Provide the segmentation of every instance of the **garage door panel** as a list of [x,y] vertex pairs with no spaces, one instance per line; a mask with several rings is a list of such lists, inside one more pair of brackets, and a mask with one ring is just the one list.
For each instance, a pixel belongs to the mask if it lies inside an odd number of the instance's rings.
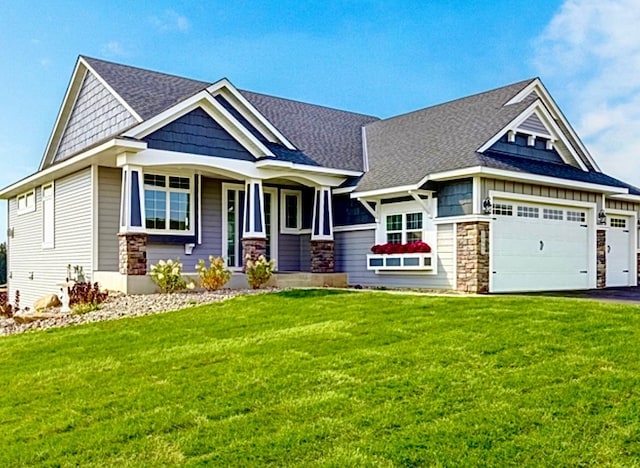
[[517,206],[521,203],[514,201],[497,201],[497,203],[505,203],[513,206],[513,216],[494,216],[491,251],[492,257],[492,292],[589,288],[588,261],[589,230],[583,222],[567,221],[566,210],[577,211],[569,207],[553,207],[563,210],[562,220],[542,218],[545,206],[522,202],[523,206],[538,207],[539,218],[517,217]]

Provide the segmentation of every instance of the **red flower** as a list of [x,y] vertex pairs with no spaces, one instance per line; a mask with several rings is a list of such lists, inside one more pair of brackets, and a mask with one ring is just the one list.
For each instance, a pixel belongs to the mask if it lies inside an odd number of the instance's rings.
[[427,253],[431,252],[431,247],[423,241],[418,240],[405,244],[389,243],[381,244],[377,244],[371,247],[371,251],[375,254],[383,254],[406,253]]

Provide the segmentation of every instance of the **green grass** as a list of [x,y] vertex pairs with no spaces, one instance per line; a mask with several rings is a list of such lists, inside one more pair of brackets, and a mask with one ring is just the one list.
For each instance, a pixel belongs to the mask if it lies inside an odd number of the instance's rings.
[[0,338],[0,466],[148,466],[181,465],[250,466],[640,466],[640,307],[562,299],[511,297],[431,297],[382,293],[315,290],[241,297],[222,303],[159,315]]

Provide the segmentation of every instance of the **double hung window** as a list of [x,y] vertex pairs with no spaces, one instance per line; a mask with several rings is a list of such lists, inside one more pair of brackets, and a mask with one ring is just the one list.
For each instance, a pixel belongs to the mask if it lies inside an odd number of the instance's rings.
[[169,176],[154,174],[144,174],[145,223],[146,228],[153,231],[186,232],[191,230],[191,213],[192,209],[191,192],[191,178],[187,177]]
[[423,212],[414,212],[412,213],[407,213],[391,214],[386,216],[386,243],[400,244],[423,240]]

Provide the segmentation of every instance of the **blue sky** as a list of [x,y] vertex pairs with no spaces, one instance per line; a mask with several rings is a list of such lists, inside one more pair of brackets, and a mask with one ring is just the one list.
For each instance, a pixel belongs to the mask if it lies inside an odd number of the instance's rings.
[[[0,0],[0,187],[36,172],[78,55],[81,54],[211,82],[226,76],[239,88],[385,117],[399,114],[539,75],[605,172],[640,186],[640,164],[631,164],[640,148],[640,33],[640,0],[590,1],[401,1],[174,1],[135,2],[114,0],[107,2],[14,2]],[[6,238],[6,202],[0,202],[0,241]]]

